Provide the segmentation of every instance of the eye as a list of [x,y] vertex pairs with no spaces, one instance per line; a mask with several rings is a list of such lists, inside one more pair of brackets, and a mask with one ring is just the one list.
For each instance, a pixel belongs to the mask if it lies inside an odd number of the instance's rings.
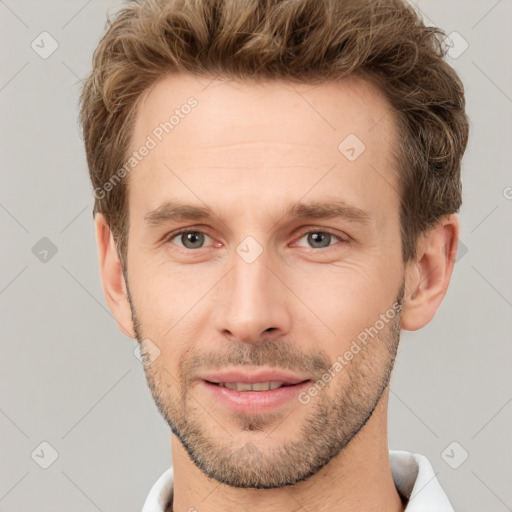
[[334,245],[332,240],[339,242],[345,242],[347,241],[329,232],[323,231],[310,231],[302,235],[301,240],[305,238],[310,248],[316,249],[320,249],[328,247]]
[[[204,248],[205,246],[206,239],[213,240],[206,233],[196,230],[184,229],[173,234],[167,239],[167,243],[171,242],[179,247],[191,250]],[[299,240],[306,239],[307,246],[305,246],[297,242],[297,246],[307,247],[314,249],[321,249],[329,247],[336,244],[338,242],[348,242],[339,236],[327,231],[316,230],[304,233]]]
[[[183,231],[176,233],[168,239],[168,242],[171,242],[186,249],[202,249],[206,238],[211,238],[204,233],[199,231],[187,230],[183,230]],[[172,242],[176,239],[179,242]]]

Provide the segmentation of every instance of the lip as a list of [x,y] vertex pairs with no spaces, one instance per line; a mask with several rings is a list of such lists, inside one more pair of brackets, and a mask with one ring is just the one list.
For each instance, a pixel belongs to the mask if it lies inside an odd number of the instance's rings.
[[[304,389],[311,385],[311,379],[307,376],[300,376],[287,372],[275,370],[262,370],[255,372],[243,372],[239,371],[225,371],[201,376],[199,384],[215,402],[238,413],[251,414],[260,414],[272,411],[289,403]],[[278,381],[290,384],[273,390],[261,391],[238,391],[219,386],[218,383],[232,382],[249,383],[265,382]]]
[[276,381],[294,385],[310,379],[310,376],[303,376],[280,370],[269,370],[247,371],[234,370],[230,371],[226,371],[206,374],[199,376],[200,380],[216,383],[237,383],[252,383]]

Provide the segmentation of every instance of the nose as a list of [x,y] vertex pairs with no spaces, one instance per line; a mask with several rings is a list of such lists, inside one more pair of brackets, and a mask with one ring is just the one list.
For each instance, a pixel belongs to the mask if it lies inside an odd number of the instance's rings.
[[216,293],[215,328],[225,337],[231,340],[249,343],[258,343],[266,339],[277,338],[286,334],[290,331],[291,322],[290,309],[290,293],[280,279],[276,275],[276,268],[269,269],[269,260],[264,251],[256,260],[249,263],[235,253],[233,259],[233,268],[219,284]]

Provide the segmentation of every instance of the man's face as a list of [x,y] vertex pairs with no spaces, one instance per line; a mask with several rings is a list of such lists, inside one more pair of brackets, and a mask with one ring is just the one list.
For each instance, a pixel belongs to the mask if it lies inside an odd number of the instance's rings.
[[[384,98],[368,83],[353,79],[316,86],[202,80],[179,74],[160,81],[141,105],[136,120],[131,150],[137,150],[151,139],[157,143],[129,174],[129,236],[126,278],[137,339],[159,355],[144,369],[158,408],[196,465],[211,477],[232,486],[269,488],[293,484],[312,475],[338,454],[363,427],[387,387],[398,343],[404,272],[401,256],[398,188],[391,148],[397,146],[395,125]],[[158,127],[179,109],[168,135]],[[201,217],[192,208],[210,209],[210,217]],[[336,215],[324,216],[325,210],[337,204]],[[190,97],[196,98],[193,108],[182,108]]]

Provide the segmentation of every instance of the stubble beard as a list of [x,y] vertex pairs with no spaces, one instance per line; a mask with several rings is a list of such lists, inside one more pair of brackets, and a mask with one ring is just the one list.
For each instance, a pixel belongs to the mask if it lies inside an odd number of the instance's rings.
[[[270,339],[257,344],[240,343],[208,355],[189,352],[181,359],[179,375],[173,377],[167,369],[156,364],[144,366],[147,381],[158,410],[180,442],[195,465],[207,476],[231,487],[269,489],[293,485],[307,479],[316,473],[341,452],[361,430],[372,415],[389,383],[400,338],[401,318],[400,312],[404,293],[403,282],[395,303],[400,306],[394,318],[373,338],[354,357],[306,406],[297,401],[295,408],[310,407],[296,438],[276,446],[266,446],[260,441],[237,443],[236,436],[226,435],[226,430],[233,432],[235,424],[242,432],[254,432],[258,440],[268,430],[265,440],[269,434],[288,425],[293,417],[293,411],[282,418],[280,413],[252,415],[239,413],[229,416],[220,412],[214,419],[192,395],[193,382],[189,378],[195,368],[211,368],[231,365],[272,366],[293,370],[307,370],[321,378],[333,364],[325,354],[318,350],[307,355],[282,342]],[[128,293],[137,340],[141,343],[145,338],[132,299]],[[222,421],[231,421],[229,429],[222,428]],[[223,435],[217,436],[212,434],[216,429]]]

